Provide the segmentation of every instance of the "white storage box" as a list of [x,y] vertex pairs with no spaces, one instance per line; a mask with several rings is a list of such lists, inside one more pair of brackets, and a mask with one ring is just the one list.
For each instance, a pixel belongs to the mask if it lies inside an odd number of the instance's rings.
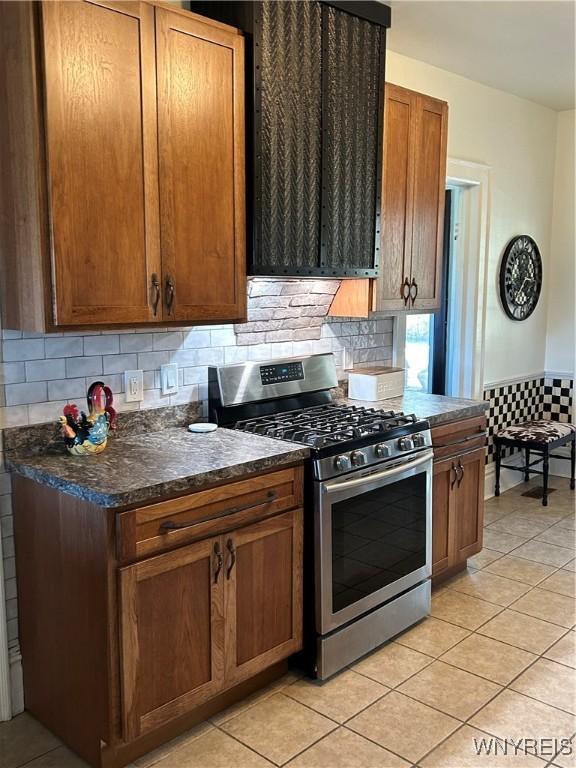
[[375,401],[402,396],[404,392],[405,372],[404,368],[380,367],[368,367],[370,368],[348,369],[349,376],[348,397],[352,399],[368,401]]

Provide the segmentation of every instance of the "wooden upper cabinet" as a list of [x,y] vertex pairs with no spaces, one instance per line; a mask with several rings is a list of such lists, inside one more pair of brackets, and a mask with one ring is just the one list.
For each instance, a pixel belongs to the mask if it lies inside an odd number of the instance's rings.
[[380,277],[376,280],[373,309],[380,311],[406,309],[429,311],[439,308],[442,261],[444,198],[446,169],[447,125],[448,108],[446,102],[391,84],[386,84],[385,101],[384,160],[382,207],[382,267]]
[[120,607],[122,708],[124,738],[131,740],[187,712],[212,697],[222,689],[224,676],[224,561],[221,538],[217,537],[201,541],[178,550],[120,569]]
[[55,325],[114,323],[137,323],[154,319],[149,287],[153,274],[160,275],[160,257],[158,236],[156,119],[153,7],[139,3],[128,4],[128,13],[117,10],[85,2],[48,2],[41,5],[45,91],[46,138],[52,237],[53,300]]
[[388,83],[385,90],[385,134],[383,159],[382,212],[381,220],[382,262],[381,275],[378,279],[378,298],[381,302],[386,296],[387,308],[402,310],[405,306],[404,297],[409,290],[411,265],[414,164],[414,155],[413,151],[417,95],[412,92]]
[[0,3],[1,65],[6,74],[4,85],[8,117],[0,128],[1,177],[0,266],[9,276],[8,285],[0,286],[3,328],[34,330],[242,320],[245,313],[244,123],[243,38],[238,31],[179,9],[165,10],[153,2],[75,1],[66,2]]
[[245,312],[244,129],[244,40],[240,35],[225,29],[213,27],[178,13],[156,8],[156,31],[158,66],[158,120],[159,142],[161,232],[166,318],[179,321],[196,320],[241,320]]
[[385,99],[382,196],[381,201],[381,260],[379,276],[373,280],[349,280],[343,281],[330,310],[331,315],[366,317],[372,311],[397,312],[407,310],[430,312],[439,308],[442,271],[444,206],[445,193],[448,107],[445,102],[387,82],[385,89]]

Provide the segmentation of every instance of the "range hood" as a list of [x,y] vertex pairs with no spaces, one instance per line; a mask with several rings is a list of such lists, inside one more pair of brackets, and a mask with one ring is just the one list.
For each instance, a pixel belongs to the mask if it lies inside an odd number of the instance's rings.
[[191,9],[241,28],[247,35],[247,136],[249,240],[249,274],[267,276],[372,277],[378,275],[380,259],[380,206],[386,29],[390,26],[390,8],[378,2],[332,2],[259,0],[255,2],[221,2],[191,3]]

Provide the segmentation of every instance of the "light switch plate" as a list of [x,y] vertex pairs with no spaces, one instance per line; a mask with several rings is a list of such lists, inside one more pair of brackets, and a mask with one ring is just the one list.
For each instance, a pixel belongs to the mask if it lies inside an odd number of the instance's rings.
[[130,370],[124,372],[125,380],[125,397],[127,402],[135,402],[144,400],[143,378],[143,370]]
[[161,365],[161,390],[163,395],[168,395],[178,393],[178,365],[175,363]]

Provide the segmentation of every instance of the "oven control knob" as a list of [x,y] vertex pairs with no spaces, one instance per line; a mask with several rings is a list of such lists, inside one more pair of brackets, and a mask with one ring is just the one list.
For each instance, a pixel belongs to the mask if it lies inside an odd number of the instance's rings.
[[350,460],[348,456],[344,455],[340,455],[335,457],[334,461],[334,465],[337,470],[342,471],[346,470],[350,468]]
[[353,466],[360,466],[366,463],[366,458],[365,454],[361,451],[353,451],[351,454],[351,461]]
[[405,451],[412,450],[414,447],[414,440],[410,437],[403,437],[398,440],[398,446],[400,450]]
[[376,445],[374,449],[375,455],[379,458],[387,458],[390,454],[390,449],[388,445],[382,443]]
[[420,434],[415,434],[413,437],[413,443],[415,447],[425,447],[426,443],[424,435]]

